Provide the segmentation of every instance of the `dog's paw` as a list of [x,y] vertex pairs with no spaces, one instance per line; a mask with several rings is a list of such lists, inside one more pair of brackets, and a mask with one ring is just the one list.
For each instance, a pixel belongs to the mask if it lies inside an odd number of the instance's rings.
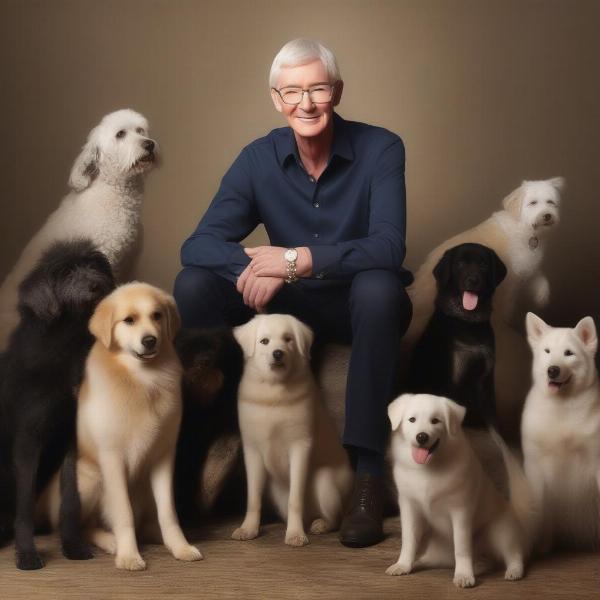
[[23,570],[35,570],[43,568],[44,564],[42,560],[37,551],[33,550],[34,551],[25,551],[16,553],[16,565],[18,569]]
[[90,547],[84,540],[65,540],[62,544],[62,552],[65,557],[70,560],[88,560],[93,558],[94,556]]
[[312,523],[309,530],[311,534],[322,534],[330,532],[333,528],[331,524],[327,520],[323,518],[316,518]]
[[522,563],[518,564],[514,564],[507,567],[505,574],[505,579],[511,581],[518,580],[522,578],[524,574],[524,569]]
[[406,575],[410,573],[412,569],[409,565],[405,565],[404,563],[396,562],[386,569],[385,574],[395,576]]
[[146,563],[138,553],[133,555],[117,555],[115,562],[117,568],[132,571],[138,571],[146,569]]
[[201,553],[195,546],[189,545],[181,548],[173,552],[173,555],[176,559],[184,561],[196,561],[204,559]]
[[291,532],[286,534],[285,539],[285,543],[290,546],[299,547],[309,544],[309,540],[304,532]]
[[244,541],[255,539],[258,535],[258,529],[247,529],[243,527],[240,527],[233,531],[231,538],[235,540]]
[[475,578],[473,574],[469,574],[455,573],[453,581],[454,585],[458,587],[463,588],[473,587],[475,584]]

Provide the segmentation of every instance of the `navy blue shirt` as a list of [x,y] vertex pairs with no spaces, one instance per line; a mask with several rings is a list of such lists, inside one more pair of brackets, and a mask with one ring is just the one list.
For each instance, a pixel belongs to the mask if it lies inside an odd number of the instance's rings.
[[222,179],[218,192],[192,235],[184,242],[181,252],[182,265],[206,267],[234,283],[250,261],[239,242],[263,222],[272,245],[286,248],[308,246],[312,254],[314,286],[349,279],[358,272],[371,269],[385,269],[399,273],[405,286],[412,281],[412,274],[402,267],[405,255],[406,210],[404,168],[405,162],[404,146],[401,138],[385,129],[343,119],[334,113],[332,150],[327,166],[317,182],[310,177],[301,163],[292,129],[288,127],[276,129],[245,147]]

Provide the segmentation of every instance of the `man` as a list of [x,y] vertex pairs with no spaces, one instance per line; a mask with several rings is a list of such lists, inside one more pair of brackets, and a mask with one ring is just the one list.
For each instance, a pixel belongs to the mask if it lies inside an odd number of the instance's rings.
[[[353,343],[347,382],[344,441],[356,470],[355,491],[339,532],[343,544],[355,547],[373,545],[382,539],[382,478],[388,430],[386,409],[394,394],[400,338],[408,327],[412,308],[404,288],[412,281],[412,275],[401,266],[405,256],[405,213],[404,150],[402,139],[387,130],[344,120],[333,112],[342,95],[343,85],[333,53],[317,42],[300,38],[285,45],[274,59],[270,77],[272,102],[289,124],[246,146],[225,175],[216,196],[198,226],[181,248],[183,269],[176,280],[174,293],[186,328],[245,323],[256,311],[292,313],[313,328],[318,341],[333,340]],[[272,245],[244,249],[239,243],[262,221]]]

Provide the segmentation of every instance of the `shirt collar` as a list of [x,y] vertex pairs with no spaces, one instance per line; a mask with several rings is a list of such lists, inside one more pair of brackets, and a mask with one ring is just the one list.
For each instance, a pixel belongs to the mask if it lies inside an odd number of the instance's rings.
[[[336,156],[351,161],[354,159],[354,153],[351,142],[349,129],[345,120],[334,112],[333,117],[334,132],[332,145],[331,156]],[[288,127],[283,129],[282,134],[276,139],[276,149],[279,163],[281,167],[285,166],[290,157],[294,157],[299,165],[301,163],[292,129]]]

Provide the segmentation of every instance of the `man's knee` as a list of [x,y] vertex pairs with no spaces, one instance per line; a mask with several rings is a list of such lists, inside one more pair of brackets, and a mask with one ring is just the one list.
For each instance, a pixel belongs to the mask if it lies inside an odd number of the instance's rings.
[[178,302],[180,300],[186,303],[190,300],[196,300],[205,297],[207,293],[210,294],[217,284],[216,278],[219,277],[207,269],[199,267],[184,267],[179,273],[176,278],[174,286],[174,296]]

